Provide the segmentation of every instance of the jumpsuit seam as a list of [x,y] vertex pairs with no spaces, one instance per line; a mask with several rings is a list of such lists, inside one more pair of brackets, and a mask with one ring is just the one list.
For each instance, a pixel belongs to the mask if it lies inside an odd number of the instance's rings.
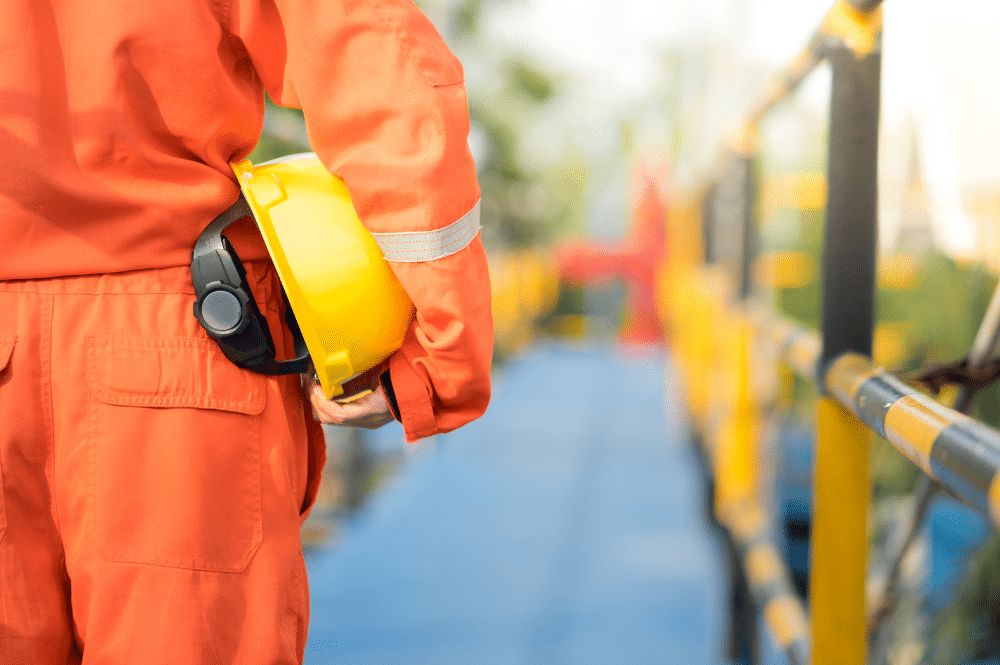
[[0,292],[21,293],[33,293],[50,296],[57,295],[80,295],[84,296],[101,295],[185,295],[196,296],[194,289],[181,288],[173,289],[125,290],[103,289],[67,289],[49,290],[26,288],[21,289],[6,287],[0,283]]
[[51,453],[52,466],[51,491],[52,511],[56,529],[63,551],[63,556],[65,560],[65,547],[62,541],[63,537],[59,509],[59,496],[57,476],[56,443],[54,416],[55,409],[53,392],[53,346],[52,342],[53,338],[55,303],[55,294],[45,294],[48,300],[48,324],[46,337],[41,357],[45,359],[46,365],[42,370],[41,374],[45,383],[45,389],[46,395],[42,398],[46,408],[44,415]]

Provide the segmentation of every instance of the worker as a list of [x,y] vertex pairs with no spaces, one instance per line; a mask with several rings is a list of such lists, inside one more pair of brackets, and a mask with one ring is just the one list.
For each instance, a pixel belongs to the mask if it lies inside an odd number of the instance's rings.
[[[301,663],[310,607],[298,530],[315,497],[325,453],[321,422],[375,427],[395,416],[409,441],[454,429],[482,414],[489,400],[492,327],[485,256],[479,236],[479,191],[467,142],[469,119],[461,66],[424,15],[408,0],[86,0],[0,0],[0,172],[0,664]],[[192,315],[191,253],[200,232],[240,194],[230,163],[247,156],[261,134],[265,92],[279,105],[302,108],[312,146],[328,171],[344,178],[362,222],[380,241],[390,265],[416,308],[401,348],[377,371],[375,392],[350,404],[330,403],[309,379],[253,373],[231,363]],[[276,274],[252,219],[243,219],[226,232],[246,266],[247,280],[280,352],[293,353]]]

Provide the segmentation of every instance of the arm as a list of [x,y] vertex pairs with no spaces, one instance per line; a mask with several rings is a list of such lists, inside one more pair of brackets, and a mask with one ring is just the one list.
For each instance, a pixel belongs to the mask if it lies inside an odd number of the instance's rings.
[[[344,178],[362,221],[373,234],[393,245],[393,240],[417,240],[466,218],[477,206],[479,190],[467,144],[469,120],[461,67],[427,19],[407,0],[234,0],[231,28],[246,47],[255,71],[276,103],[303,108],[312,145],[328,169]],[[436,258],[386,251],[391,266],[418,310],[401,349],[388,360],[388,385],[370,400],[376,410],[381,408],[387,386],[395,397],[408,441],[460,427],[484,412],[490,396],[489,368],[492,352],[492,327],[486,259],[478,234],[462,245],[445,245],[448,254]]]

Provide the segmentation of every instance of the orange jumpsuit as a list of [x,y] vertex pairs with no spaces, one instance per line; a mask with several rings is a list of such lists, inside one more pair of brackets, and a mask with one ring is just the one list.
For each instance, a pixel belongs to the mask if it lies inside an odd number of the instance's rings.
[[[191,316],[190,250],[203,227],[239,193],[227,163],[249,153],[262,130],[264,90],[279,104],[303,108],[313,148],[331,171],[345,178],[361,218],[373,233],[416,233],[444,228],[473,211],[480,195],[466,141],[469,120],[461,66],[410,0],[131,0],[0,0],[0,166],[0,626],[0,663],[294,663],[302,659],[309,604],[297,528],[311,504],[325,455],[320,429],[310,418],[295,377],[264,377],[231,366]],[[485,256],[478,236],[457,251],[436,260],[390,263],[418,309],[402,349],[389,360],[391,381],[408,441],[455,428],[482,414],[488,401],[492,327]],[[249,280],[277,342],[287,345],[276,284],[263,244],[249,222],[227,232],[248,267]]]

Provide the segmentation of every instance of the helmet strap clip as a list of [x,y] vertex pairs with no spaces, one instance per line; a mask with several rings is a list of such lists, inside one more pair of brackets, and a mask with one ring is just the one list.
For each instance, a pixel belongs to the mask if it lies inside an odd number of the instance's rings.
[[227,358],[239,367],[264,374],[277,375],[305,373],[311,365],[309,353],[283,288],[281,290],[285,305],[285,320],[293,337],[296,357],[290,360],[277,360],[274,344],[265,318],[257,305],[247,281],[245,268],[223,231],[235,222],[253,214],[242,193],[235,203],[212,221],[200,235],[192,252],[191,275],[196,294],[193,310],[194,315],[210,337],[216,341]]

